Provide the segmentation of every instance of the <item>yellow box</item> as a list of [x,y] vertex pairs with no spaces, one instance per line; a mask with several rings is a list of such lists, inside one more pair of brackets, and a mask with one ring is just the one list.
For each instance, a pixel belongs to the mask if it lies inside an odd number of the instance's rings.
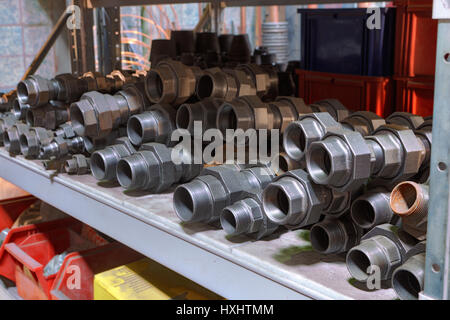
[[224,299],[219,296],[206,289],[186,278],[159,264],[145,257],[144,259],[103,272],[95,275],[94,280],[94,300],[166,300],[170,299],[197,300]]

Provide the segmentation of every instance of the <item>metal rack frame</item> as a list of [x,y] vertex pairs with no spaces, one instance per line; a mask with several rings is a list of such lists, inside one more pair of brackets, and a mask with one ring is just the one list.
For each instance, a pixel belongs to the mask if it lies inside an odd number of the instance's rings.
[[[211,253],[212,247],[200,247],[189,242],[189,238],[173,234],[169,237],[156,226],[143,225],[138,219],[125,221],[120,215],[125,213],[121,209],[94,197],[90,197],[80,189],[74,193],[72,187],[55,178],[56,184],[51,184],[39,178],[42,174],[32,174],[30,169],[19,168],[25,166],[14,159],[8,159],[2,155],[3,161],[0,176],[20,186],[74,216],[126,244],[131,245],[135,249],[202,284],[216,283],[208,288],[227,297],[230,289],[227,277],[215,279],[217,272],[232,274],[242,280],[242,291],[231,297],[236,298],[325,298],[340,297],[322,293],[323,288],[311,287],[299,291],[260,274],[255,277],[255,272],[230,261],[230,257],[221,256]],[[433,7],[433,18],[439,20],[436,66],[433,129],[433,146],[430,165],[430,198],[425,277],[425,290],[421,295],[421,299],[450,299],[450,223],[449,182],[450,151],[448,138],[450,134],[450,109],[448,105],[450,98],[450,14],[450,6],[444,7],[444,1],[434,0]],[[117,15],[119,6],[159,4],[168,3],[163,0],[70,0],[81,8],[81,29],[71,30],[72,64],[74,72],[80,74],[89,70],[93,70],[94,58],[92,39],[93,8],[106,7],[116,14],[115,18],[102,25],[101,35],[108,38],[108,48],[102,48],[110,53],[109,62],[120,60],[120,15]],[[221,1],[216,0],[196,1],[175,0],[170,3],[207,2],[219,7],[222,2],[229,6],[280,5],[307,4],[312,2],[304,0],[259,0],[239,1],[235,0]],[[215,265],[218,269],[216,273],[209,270],[197,270],[188,264],[182,267],[174,263],[173,259],[192,259],[189,254],[194,254],[196,258],[208,265]],[[137,244],[134,240],[136,229],[141,234],[148,232],[148,240],[158,242],[163,248],[164,256],[150,249],[146,243]],[[353,0],[315,0],[314,3],[356,2]],[[70,195],[80,198],[64,201],[64,194],[70,190]],[[79,214],[75,215],[69,206],[77,202]],[[114,219],[104,219],[107,210]],[[99,211],[94,215],[87,208],[95,208]],[[122,230],[113,224],[124,222]]]

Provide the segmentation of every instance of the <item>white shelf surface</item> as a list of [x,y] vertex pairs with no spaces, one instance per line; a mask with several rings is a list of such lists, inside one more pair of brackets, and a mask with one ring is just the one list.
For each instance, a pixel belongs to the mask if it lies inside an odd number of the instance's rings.
[[267,240],[255,241],[247,237],[228,238],[223,230],[200,224],[182,224],[176,216],[172,206],[172,193],[156,195],[136,194],[125,194],[119,185],[101,185],[90,175],[72,176],[65,174],[54,175],[54,171],[45,171],[39,161],[26,159],[21,156],[11,157],[4,149],[0,147],[0,176],[48,203],[158,262],[228,299],[396,299],[395,292],[391,289],[382,289],[374,291],[364,290],[365,284],[359,284],[352,280],[345,266],[345,257],[341,255],[324,256],[312,251],[309,241],[305,240],[305,230],[281,231]]

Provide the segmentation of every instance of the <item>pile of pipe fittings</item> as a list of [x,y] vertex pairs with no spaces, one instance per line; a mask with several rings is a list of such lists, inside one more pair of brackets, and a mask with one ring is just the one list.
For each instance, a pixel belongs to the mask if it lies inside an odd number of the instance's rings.
[[[61,74],[49,80],[37,75],[31,75],[17,85],[15,97],[11,103],[10,110],[0,114],[0,141],[8,152],[12,155],[22,155],[29,159],[40,159],[46,169],[63,170],[72,174],[84,174],[90,172],[90,161],[89,156],[95,149],[102,148],[120,135],[117,131],[117,125],[110,129],[108,134],[101,135],[102,141],[91,138],[80,130],[78,114],[72,116],[70,108],[75,104],[88,101],[98,103],[90,98],[103,100],[103,108],[117,109],[111,113],[126,117],[122,110],[128,102],[135,104],[137,99],[133,96],[133,89],[140,95],[138,86],[144,86],[145,72],[130,72],[116,70],[105,76],[98,73],[89,72],[80,77],[76,77],[71,74]],[[115,105],[111,101],[106,99],[114,99]],[[99,130],[105,133],[103,126]],[[107,117],[100,115],[103,119]]]
[[157,65],[161,60],[170,59],[179,61],[186,65],[199,67],[201,69],[212,69],[218,67],[226,69],[234,69],[239,65],[252,63],[259,66],[266,67],[273,67],[274,72],[278,74],[279,82],[279,86],[278,90],[284,95],[294,95],[296,92],[294,80],[295,76],[295,71],[292,65],[298,65],[295,61],[288,62],[285,50],[279,50],[280,46],[275,42],[280,41],[279,35],[282,35],[282,41],[287,46],[287,40],[285,32],[279,33],[279,29],[269,26],[267,31],[267,45],[263,47],[257,47],[252,53],[249,38],[247,34],[224,34],[218,35],[213,32],[195,32],[191,30],[172,30],[170,39],[156,39],[152,41],[150,59],[152,67]]
[[[38,76],[31,76],[19,83],[11,111],[0,113],[0,141],[11,154],[42,160],[45,168],[75,174],[92,174],[103,186],[120,185],[126,192],[159,193],[174,190],[173,203],[176,215],[185,223],[206,223],[221,228],[230,236],[245,235],[259,239],[292,229],[309,228],[312,248],[320,254],[346,254],[348,270],[357,281],[366,281],[372,272],[379,271],[381,280],[392,280],[392,286],[403,300],[416,298],[423,287],[424,259],[426,235],[429,163],[431,148],[431,120],[398,111],[385,119],[369,111],[351,112],[337,99],[326,99],[308,105],[300,98],[282,94],[282,75],[272,63],[252,64],[250,54],[242,54],[242,43],[246,42],[245,37],[214,36],[210,34],[197,35],[197,42],[186,42],[192,32],[172,32],[175,44],[175,55],[168,55],[160,41],[153,42],[152,69],[147,72],[115,71],[106,76],[91,72],[80,77],[64,74],[49,80]],[[195,137],[199,123],[202,135],[210,129],[218,129],[225,138],[227,129],[279,130],[282,139],[279,153],[274,155],[272,163],[243,164],[223,156],[208,164],[194,156],[198,151],[201,155],[208,145],[201,143],[199,149],[189,147],[174,133],[182,131]],[[224,138],[215,145],[225,145],[229,142]],[[184,63],[190,56],[195,63]],[[174,43],[163,42],[170,48]]]

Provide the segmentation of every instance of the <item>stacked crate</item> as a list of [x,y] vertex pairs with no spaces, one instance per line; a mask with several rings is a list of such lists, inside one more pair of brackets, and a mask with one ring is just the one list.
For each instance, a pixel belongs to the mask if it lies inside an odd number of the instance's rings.
[[432,0],[398,0],[394,2],[397,7],[396,28],[395,62],[394,73],[394,78],[396,90],[396,107],[398,111],[404,111],[409,112],[423,116],[431,116],[433,109],[434,85],[435,64],[437,35],[437,20],[432,20]]
[[392,78],[394,57],[395,23],[396,13],[394,8],[381,8],[380,28],[369,28],[372,14],[362,7],[355,9],[319,9],[315,10],[299,9],[301,24],[301,69],[297,70],[299,96],[309,103],[332,97],[338,99],[348,108],[353,111],[364,110],[375,112],[381,116],[387,116],[393,111],[394,89]]

